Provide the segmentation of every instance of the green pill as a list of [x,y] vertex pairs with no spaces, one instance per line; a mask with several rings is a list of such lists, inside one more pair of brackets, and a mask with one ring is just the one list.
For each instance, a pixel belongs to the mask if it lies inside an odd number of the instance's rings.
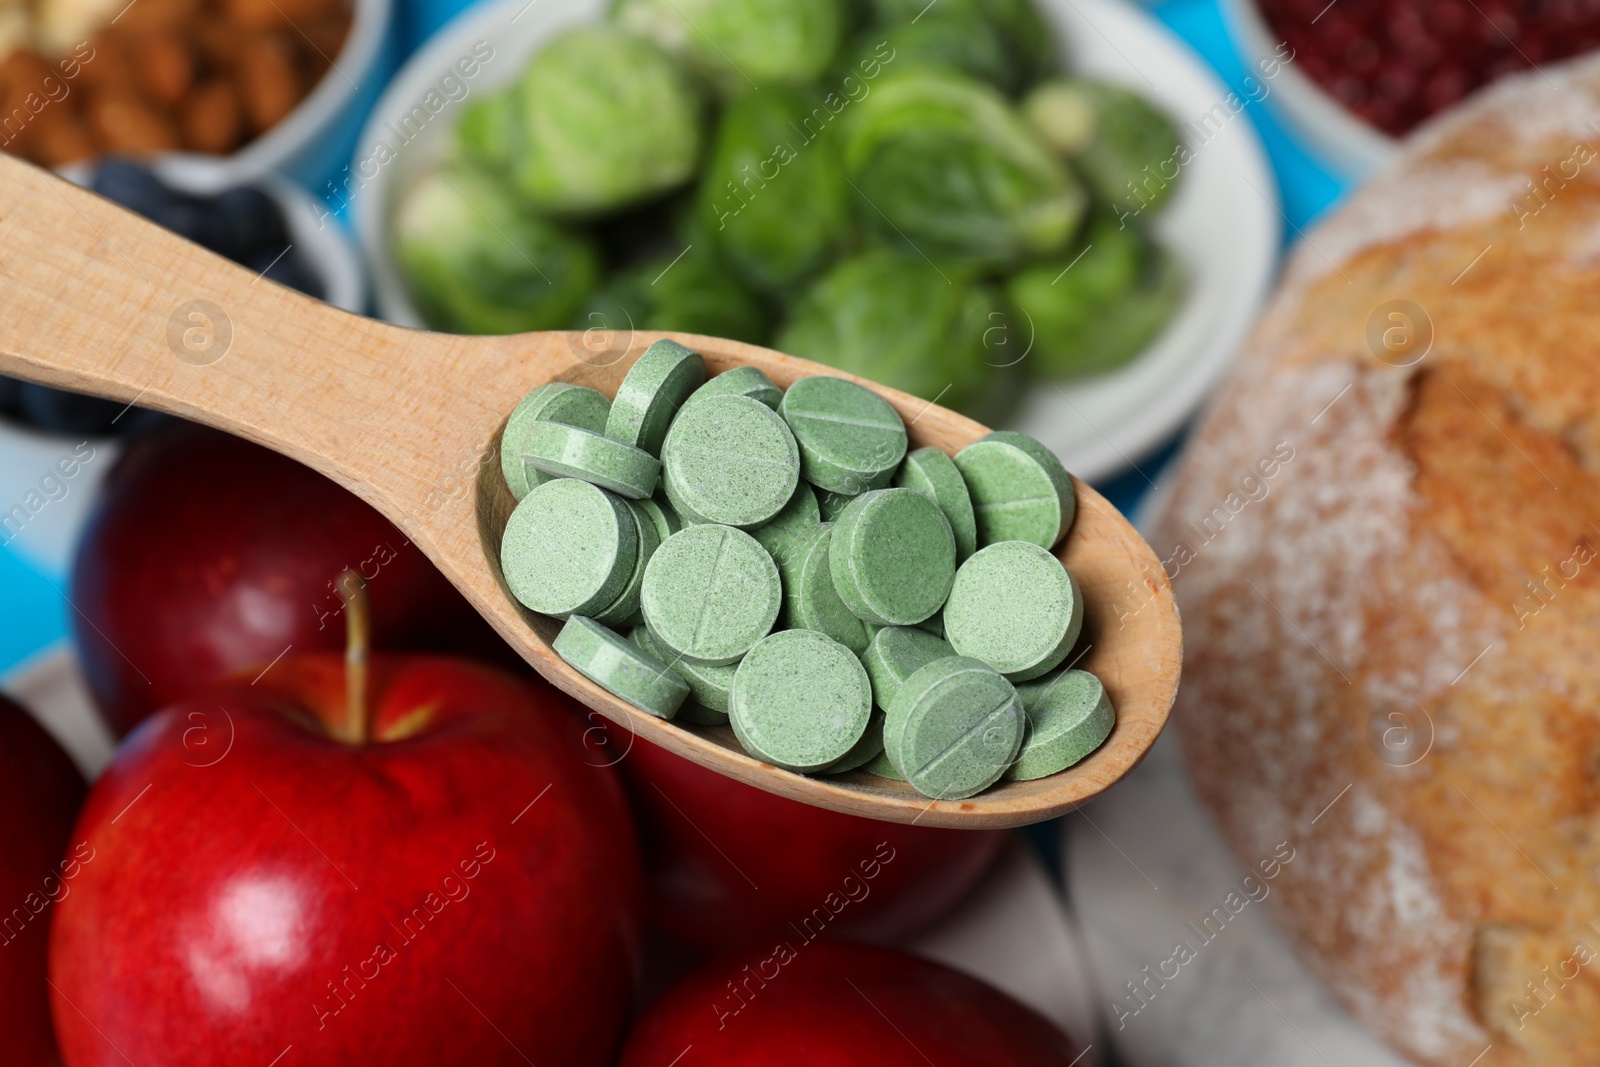
[[658,641],[646,626],[637,626],[629,636],[631,641],[645,652],[669,665],[689,687],[691,697],[678,709],[677,720],[706,726],[727,725],[728,710],[735,665],[711,666],[694,663],[676,655]]
[[980,549],[959,568],[943,613],[946,639],[958,654],[980,659],[1013,681],[1027,681],[1051,671],[1065,658],[1081,632],[1085,605],[1077,581],[1055,556],[1038,545],[1022,541],[1007,541]]
[[836,377],[818,376],[798,380],[786,392],[778,409],[798,440],[805,479],[818,488],[851,496],[887,486],[906,453],[907,439],[904,424],[892,407],[878,395],[857,384]]
[[818,505],[822,521],[835,522],[845,509],[859,494],[848,495],[825,490],[817,493]]
[[609,692],[641,710],[663,719],[672,719],[689,694],[689,687],[670,667],[590,618],[575,614],[569,618],[551,645],[570,666]]
[[816,492],[807,484],[802,482],[797,485],[794,495],[781,511],[768,522],[751,532],[782,567],[785,556],[791,551],[797,541],[805,538],[821,521]]
[[717,665],[735,662],[772,630],[782,604],[782,587],[777,566],[765,549],[746,532],[719,524],[688,527],[664,541],[647,565],[640,599],[644,618],[654,636],[677,655],[706,664]]
[[872,684],[875,701],[880,708],[887,709],[904,681],[919,669],[934,661],[954,656],[955,652],[944,640],[919,628],[885,627],[874,635],[862,659]]
[[670,425],[681,406],[705,380],[705,364],[699,354],[671,340],[663,339],[652,343],[629,370],[618,387],[604,430],[605,436],[658,456]]
[[1027,541],[1047,549],[1053,547],[1069,529],[1076,513],[1075,485],[1053,452],[1029,436],[1011,431],[996,431],[961,450],[953,459],[970,493],[975,512],[979,544],[988,545],[1005,541]]
[[831,571],[840,597],[859,618],[876,625],[911,626],[930,618],[944,604],[956,572],[956,547],[951,528],[936,503],[913,489],[896,488],[867,492],[852,502],[838,519],[830,550]]
[[653,455],[608,437],[575,427],[547,421],[533,423],[525,436],[525,445],[529,463],[543,474],[586,481],[630,499],[647,499],[655,489],[660,474],[660,463]]
[[593,616],[596,621],[608,627],[618,627],[632,622],[640,611],[640,594],[644,572],[650,558],[658,548],[662,540],[654,524],[638,503],[624,499],[623,504],[634,520],[638,544],[636,559],[630,579],[617,599]]
[[860,768],[868,773],[881,777],[899,781],[905,781],[904,777],[893,764],[886,751],[880,753]]
[[530,465],[525,454],[525,433],[535,421],[548,421],[562,423],[598,433],[603,432],[611,403],[597,390],[564,382],[551,382],[534,389],[520,402],[509,417],[501,438],[500,457],[502,473],[514,497],[519,501],[533,488],[548,478]]
[[783,397],[783,391],[778,387],[758,368],[751,366],[739,366],[712,377],[690,397],[691,401],[717,395],[738,395],[759,401],[772,410],[776,410]]
[[883,756],[883,727],[884,717],[882,712],[875,710],[870,717],[868,725],[861,738],[843,758],[825,769],[822,773],[831,774],[840,774],[861,768]]
[[682,521],[674,508],[658,494],[635,502],[644,512],[656,529],[660,540],[663,541],[684,527]]
[[632,577],[639,547],[636,521],[624,501],[598,487],[579,480],[562,478],[550,480],[533,489],[516,508],[506,524],[501,547],[501,565],[508,587],[519,602],[536,611],[559,617],[592,613],[612,604],[623,592]]
[[969,556],[977,549],[977,528],[975,511],[965,480],[952,459],[940,449],[929,446],[910,452],[894,478],[894,486],[916,490],[935,502],[947,520],[955,538],[958,563]]
[[912,674],[900,688],[885,715],[885,751],[892,763],[916,790],[937,800],[955,800],[973,796],[997,782],[1017,757],[1027,724],[1024,710],[1012,683],[980,661],[957,655],[931,663]]
[[683,519],[746,528],[757,527],[776,516],[793,497],[799,481],[801,465],[795,438],[783,420],[764,404],[745,396],[714,396],[685,407],[674,421],[662,447],[663,481],[667,496]]
[[815,772],[835,764],[851,752],[868,727],[872,709],[870,682],[857,657],[846,647],[819,632],[807,630],[786,630],[766,636],[745,655],[735,674],[729,720],[740,743],[752,755],[775,766],[794,771]]
[[1098,748],[1110,734],[1115,723],[1115,712],[1103,685],[1095,675],[1082,670],[1065,670],[1054,676],[1018,686],[1018,692],[1028,719],[1028,730],[1019,756],[1006,777],[1017,780],[1030,780],[1051,775],[1076,764]]
[[868,627],[842,600],[833,581],[829,550],[836,530],[832,524],[819,524],[812,527],[794,541],[779,564],[783,580],[785,604],[782,618],[787,628],[815,630],[827,635],[859,655],[867,650],[871,637]]

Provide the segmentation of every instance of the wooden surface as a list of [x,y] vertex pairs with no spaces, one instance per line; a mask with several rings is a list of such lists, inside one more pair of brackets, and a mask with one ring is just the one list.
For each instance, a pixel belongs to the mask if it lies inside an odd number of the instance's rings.
[[[497,435],[518,399],[536,384],[557,379],[591,385],[610,395],[633,359],[662,334],[546,333],[504,337],[459,337],[405,329],[337,310],[267,281],[40,170],[0,155],[0,373],[161,409],[249,438],[310,465],[356,493],[394,521],[543,677],[640,737],[762,789],[835,810],[892,821],[967,827],[1019,825],[1061,814],[1113,784],[1140,760],[1166,723],[1181,669],[1181,633],[1171,589],[1154,554],[1121,515],[1087,485],[1078,484],[1079,516],[1060,553],[1083,587],[1087,611],[1079,665],[1102,678],[1118,710],[1117,728],[1096,754],[1062,774],[1026,783],[1004,783],[971,800],[934,802],[899,783],[860,773],[812,779],[774,768],[742,753],[729,730],[678,726],[636,711],[568,668],[548,646],[559,623],[521,609],[504,587],[498,564],[499,536],[513,502],[498,473]],[[980,424],[912,397],[873,385],[907,419],[913,448],[931,444],[952,452],[987,432]],[[704,354],[712,373],[745,363],[758,366],[780,386],[829,369],[746,344],[688,335],[672,335]],[[206,301],[224,314],[232,339],[219,359],[220,316],[207,323],[178,314],[193,301]]]

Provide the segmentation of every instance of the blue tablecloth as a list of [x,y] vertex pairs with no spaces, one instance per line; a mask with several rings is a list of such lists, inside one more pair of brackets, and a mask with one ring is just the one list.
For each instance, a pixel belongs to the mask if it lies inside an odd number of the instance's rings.
[[[65,638],[72,609],[65,596],[66,576],[43,573],[8,549],[0,549],[0,671]],[[1252,104],[1246,111],[1260,133],[1277,176],[1289,241],[1344,193],[1344,184],[1304,151],[1262,104]],[[1152,8],[1154,14],[1194,47],[1228,83],[1241,90],[1245,68],[1228,35],[1217,0],[1169,0]],[[402,14],[398,26],[407,52],[466,5],[459,0],[400,0]],[[1159,471],[1176,450],[1176,441],[1140,463],[1140,471],[1114,478],[1100,487],[1122,510],[1130,512],[1150,486],[1146,477],[1159,481]]]

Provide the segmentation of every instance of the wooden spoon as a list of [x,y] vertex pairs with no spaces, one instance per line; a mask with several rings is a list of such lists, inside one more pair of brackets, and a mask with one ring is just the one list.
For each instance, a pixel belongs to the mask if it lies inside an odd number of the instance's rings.
[[[530,388],[553,379],[587,384],[610,395],[633,360],[660,333],[539,333],[499,337],[461,337],[411,330],[348,314],[274,284],[48,173],[0,155],[0,373],[162,410],[249,438],[321,471],[383,512],[419,547],[539,673],[580,701],[646,740],[749,784],[803,802],[871,818],[954,827],[996,827],[1029,823],[1061,814],[1116,782],[1140,760],[1165,725],[1180,672],[1181,633],[1171,588],[1150,548],[1104,498],[1080,482],[1078,516],[1060,555],[1080,581],[1088,608],[1079,665],[1102,678],[1118,712],[1116,729],[1095,755],[1063,773],[1031,782],[1005,782],[968,801],[931,801],[904,784],[860,772],[816,779],[780,770],[745,755],[728,728],[701,728],[664,722],[624,704],[568,667],[549,647],[560,623],[524,610],[507,592],[497,559],[500,534],[514,503],[499,473],[497,441],[509,411]],[[864,382],[885,397],[907,421],[913,447],[933,444],[952,454],[987,431],[969,419],[907,395]],[[703,354],[712,373],[742,364],[756,365],[781,387],[830,369],[747,344],[690,335],[669,335]]]

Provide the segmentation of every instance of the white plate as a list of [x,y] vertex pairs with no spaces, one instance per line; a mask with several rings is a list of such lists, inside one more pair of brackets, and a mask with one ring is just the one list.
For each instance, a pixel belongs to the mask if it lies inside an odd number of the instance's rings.
[[[1079,476],[1092,481],[1124,470],[1181,428],[1231,362],[1266,293],[1275,266],[1280,234],[1277,189],[1249,118],[1240,114],[1196,150],[1177,194],[1156,222],[1156,233],[1181,258],[1191,281],[1185,301],[1164,333],[1130,366],[1105,376],[1060,386],[1039,385],[1008,423],[1041,439]],[[390,255],[386,231],[392,197],[435,157],[464,100],[514,80],[544,41],[563,28],[601,18],[604,0],[494,0],[457,17],[405,64],[372,114],[351,168],[363,184],[353,197],[353,218],[371,267],[379,314],[407,327],[422,325]],[[1131,85],[1184,123],[1227,100],[1229,91],[1190,49],[1146,13],[1120,0],[1040,0],[1075,69]],[[495,51],[460,100],[446,101],[431,113],[423,104],[430,92],[438,105],[441,78],[479,42]],[[396,131],[420,106],[431,118],[402,143]],[[381,165],[372,164],[381,143],[394,155]]]
[[[1041,863],[1014,837],[997,863],[959,910],[903,947],[980,977],[1035,1009],[1083,1043],[1098,1043],[1092,991],[1076,926]],[[111,760],[114,744],[95,712],[69,651],[58,646],[1,678],[0,687],[32,712],[62,744],[91,779]],[[1091,1050],[1079,1067],[1093,1067],[1096,1058]]]

